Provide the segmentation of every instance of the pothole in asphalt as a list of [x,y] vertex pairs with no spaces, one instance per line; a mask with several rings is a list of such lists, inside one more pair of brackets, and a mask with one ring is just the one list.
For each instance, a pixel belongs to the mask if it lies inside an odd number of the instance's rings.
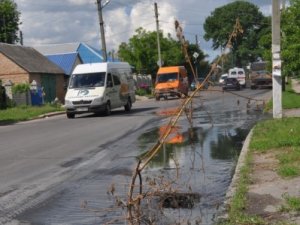
[[163,208],[171,208],[175,209],[182,208],[190,209],[194,207],[196,203],[199,203],[200,199],[200,194],[198,193],[161,193],[160,196],[160,201]]

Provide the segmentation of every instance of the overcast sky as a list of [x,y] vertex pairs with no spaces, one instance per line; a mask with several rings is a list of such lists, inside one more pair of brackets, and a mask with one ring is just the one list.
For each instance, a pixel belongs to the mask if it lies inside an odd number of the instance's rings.
[[[211,49],[211,43],[208,43],[203,40],[203,24],[205,20],[215,8],[220,7],[233,1],[231,0],[126,0],[111,0],[103,9],[103,16],[105,27],[105,34],[107,50],[117,50],[121,42],[128,42],[128,40],[135,32],[137,28],[142,27],[148,31],[152,31],[156,29],[154,9],[154,2],[157,2],[159,15],[159,25],[164,34],[170,33],[176,40],[174,24],[175,18],[181,23],[185,37],[190,41],[194,43],[196,34],[200,43],[200,48],[208,55],[210,60],[219,53]],[[100,30],[98,17],[96,0],[15,0],[21,13],[21,20],[22,24],[20,27],[23,33],[23,39],[24,45],[29,46],[80,42],[84,42],[101,50]],[[252,0],[248,1],[256,4],[265,15],[271,15],[271,0]]]

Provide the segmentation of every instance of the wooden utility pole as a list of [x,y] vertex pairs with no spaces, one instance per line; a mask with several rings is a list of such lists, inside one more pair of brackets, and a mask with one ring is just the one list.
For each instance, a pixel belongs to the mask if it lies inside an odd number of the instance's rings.
[[157,42],[158,56],[158,61],[157,63],[160,68],[162,65],[161,53],[160,44],[159,29],[158,11],[157,7],[157,3],[155,1],[154,6],[155,13],[156,23],[157,38]]
[[281,67],[280,46],[280,0],[272,0],[272,70],[273,92],[273,118],[282,118],[282,86]]

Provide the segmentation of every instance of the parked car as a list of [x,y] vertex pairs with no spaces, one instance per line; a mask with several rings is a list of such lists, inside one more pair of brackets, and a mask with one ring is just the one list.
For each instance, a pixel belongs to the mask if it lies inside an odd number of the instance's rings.
[[236,78],[226,78],[224,81],[223,88],[222,86],[223,90],[240,90],[241,88],[241,86],[239,82]]
[[222,85],[224,84],[224,80],[228,77],[228,74],[226,73],[224,74],[222,74],[219,80],[219,84]]
[[[195,80],[191,83],[190,87],[191,91],[193,91],[197,88],[197,84],[196,84]],[[204,78],[197,78],[198,83],[199,85],[203,83],[202,82],[206,79]],[[207,89],[208,87],[208,82],[206,82],[203,88],[203,89]]]

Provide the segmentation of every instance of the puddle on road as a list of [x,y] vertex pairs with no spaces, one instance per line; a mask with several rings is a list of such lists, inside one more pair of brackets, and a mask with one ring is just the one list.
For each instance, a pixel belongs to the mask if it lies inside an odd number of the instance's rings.
[[[178,224],[196,224],[211,225],[220,207],[224,201],[226,191],[231,181],[232,176],[244,139],[256,121],[262,117],[260,112],[245,113],[240,110],[233,110],[227,111],[222,110],[210,115],[202,111],[196,111],[193,115],[193,128],[189,125],[186,119],[180,120],[177,127],[173,129],[167,144],[161,150],[142,173],[144,183],[164,183],[166,188],[170,183],[173,190],[179,193],[194,193],[198,201],[192,201],[190,207],[175,208],[171,206],[162,209],[156,204],[146,204],[147,212],[151,218],[155,219],[157,225]],[[115,199],[109,195],[108,184],[116,184],[116,191],[121,198],[126,199],[131,178],[130,171],[126,165],[135,164],[134,159],[120,158],[118,162],[119,166],[112,168],[104,168],[96,170],[82,179],[68,183],[63,191],[50,200],[37,207],[18,216],[18,219],[26,224],[36,225],[65,224],[79,225],[104,224],[110,221],[114,224],[129,224],[125,219],[127,211],[115,207]],[[150,129],[139,136],[135,147],[139,149],[137,155],[141,155],[152,147],[167,127],[163,126]],[[84,208],[86,204],[91,210]]]
[[[171,224],[185,221],[189,221],[200,224],[212,224],[215,217],[219,212],[219,208],[224,202],[226,191],[231,181],[236,162],[240,153],[243,143],[249,131],[257,120],[261,117],[261,113],[257,112],[250,114],[238,110],[234,111],[220,112],[213,115],[208,115],[204,112],[200,112],[194,113],[193,122],[194,126],[189,128],[187,121],[180,121],[178,126],[170,134],[171,137],[143,172],[143,177],[147,179],[151,178],[151,182],[161,180],[162,191],[166,185],[173,193],[174,189],[177,193],[196,193],[201,196],[200,201],[193,202],[193,207],[189,209],[182,207],[179,209],[170,209],[170,206],[163,210],[165,215]],[[156,128],[150,130],[139,137],[139,146],[142,154],[154,144],[152,140],[156,140],[161,136],[162,130],[166,128],[164,126]],[[146,192],[154,191],[150,184],[149,190],[143,190]],[[181,137],[174,139],[181,141],[173,142],[173,137]],[[212,118],[213,124],[210,123]],[[155,186],[156,190],[159,187]]]

